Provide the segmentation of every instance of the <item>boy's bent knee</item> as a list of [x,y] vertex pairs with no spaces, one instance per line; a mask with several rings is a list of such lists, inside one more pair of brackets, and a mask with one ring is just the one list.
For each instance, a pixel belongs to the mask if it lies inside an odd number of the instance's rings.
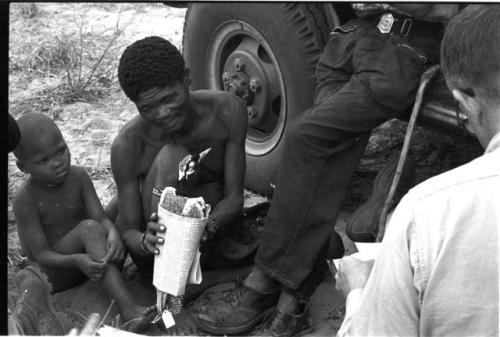
[[107,232],[103,225],[100,223],[96,221],[91,219],[87,219],[80,222],[78,226],[79,226],[81,231],[83,235],[87,236],[92,235],[90,236],[105,237]]

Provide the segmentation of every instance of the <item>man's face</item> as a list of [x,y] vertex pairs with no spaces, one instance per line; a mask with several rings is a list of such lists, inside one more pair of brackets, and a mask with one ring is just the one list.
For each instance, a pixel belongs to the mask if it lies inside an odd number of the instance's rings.
[[187,105],[189,98],[189,92],[185,85],[181,81],[177,81],[173,84],[162,88],[158,87],[152,88],[142,92],[136,102],[136,105],[141,116],[147,121],[157,126],[166,132],[174,132],[183,128],[186,123],[187,116],[186,111]]

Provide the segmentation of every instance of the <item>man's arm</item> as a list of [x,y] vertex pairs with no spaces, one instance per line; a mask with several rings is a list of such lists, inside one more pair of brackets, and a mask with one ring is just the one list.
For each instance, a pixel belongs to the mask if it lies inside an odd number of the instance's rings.
[[110,254],[110,261],[117,262],[122,261],[125,257],[125,253],[122,241],[119,234],[114,225],[107,217],[93,185],[87,173],[82,169],[80,169],[80,173],[82,184],[82,198],[83,198],[87,216],[92,219],[102,224],[104,228],[106,228],[108,234],[107,239],[106,252]]
[[121,139],[116,139],[112,146],[111,153],[111,163],[113,175],[117,186],[118,200],[118,213],[121,220],[119,224],[122,238],[124,243],[129,250],[136,254],[146,255],[141,249],[140,242],[142,234],[140,229],[143,222],[141,196],[139,186],[139,177],[135,174],[138,163],[134,162],[138,159],[134,155],[137,151],[134,145]]
[[245,143],[247,127],[247,115],[244,103],[238,97],[232,97],[228,107],[224,109],[223,118],[229,131],[229,136],[226,143],[224,163],[224,197],[214,208],[211,215],[217,219],[218,224],[222,227],[236,218],[242,209],[243,205],[243,192],[246,162],[245,149]]
[[[419,331],[419,317],[420,307],[418,299],[418,292],[415,287],[414,262],[410,251],[415,244],[414,239],[415,232],[413,215],[410,201],[405,197],[397,207],[388,226],[382,245],[368,280],[364,288],[357,287],[347,294],[346,315],[338,336],[361,336],[392,335],[401,336],[406,335],[417,336]],[[350,273],[346,270],[342,271],[342,261],[339,273]]]
[[16,195],[13,207],[17,224],[17,228],[19,236],[23,241],[24,246],[29,247],[31,254],[39,264],[45,267],[63,269],[72,268],[77,268],[77,261],[79,254],[64,255],[53,251],[49,246],[45,234],[42,229],[40,220],[38,215],[37,206],[27,191],[21,191]]

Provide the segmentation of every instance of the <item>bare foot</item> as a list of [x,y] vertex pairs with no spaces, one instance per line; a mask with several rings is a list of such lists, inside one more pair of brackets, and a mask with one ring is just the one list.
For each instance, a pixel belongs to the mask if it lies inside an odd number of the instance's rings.
[[140,332],[145,330],[152,325],[152,321],[157,313],[157,309],[156,305],[153,305],[149,307],[139,307],[132,312],[127,314],[123,313],[124,317],[127,321],[122,327],[125,330],[131,332]]

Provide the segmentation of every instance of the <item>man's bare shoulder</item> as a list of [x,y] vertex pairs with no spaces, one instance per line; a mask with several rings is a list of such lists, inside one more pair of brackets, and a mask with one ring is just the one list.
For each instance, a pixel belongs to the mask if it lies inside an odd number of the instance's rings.
[[111,148],[111,152],[112,156],[117,156],[121,159],[131,158],[130,154],[133,154],[141,150],[145,130],[144,121],[140,116],[136,116],[125,124],[121,129],[118,134],[113,141]]
[[199,90],[191,93],[193,98],[197,101],[210,108],[208,112],[212,114],[217,114],[225,123],[229,123],[232,125],[247,119],[247,114],[243,100],[231,93],[218,90]]

